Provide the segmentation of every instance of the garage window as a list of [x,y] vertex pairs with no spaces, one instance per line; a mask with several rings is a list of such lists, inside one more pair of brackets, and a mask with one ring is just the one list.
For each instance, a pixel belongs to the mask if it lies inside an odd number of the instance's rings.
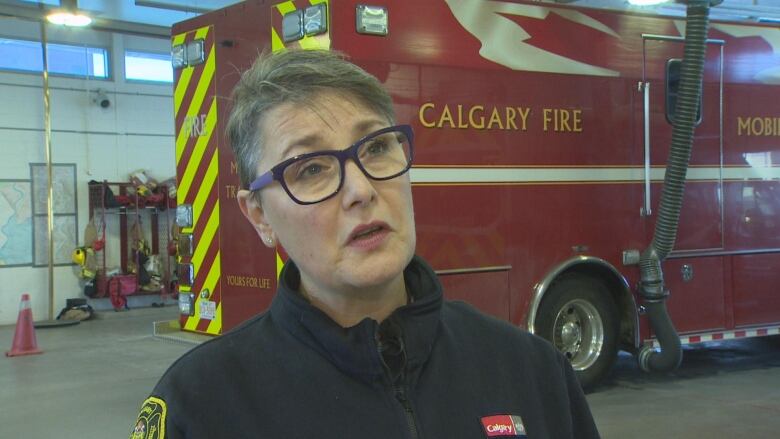
[[144,81],[166,83],[173,83],[173,70],[170,54],[135,51],[125,51],[125,79],[132,81]]
[[[104,48],[87,46],[56,43],[47,43],[48,55],[48,71],[53,74],[77,77],[87,77],[97,79],[109,79],[109,59],[108,50]],[[0,38],[0,70],[27,72],[41,72],[43,68],[41,43],[36,41],[4,38]]]

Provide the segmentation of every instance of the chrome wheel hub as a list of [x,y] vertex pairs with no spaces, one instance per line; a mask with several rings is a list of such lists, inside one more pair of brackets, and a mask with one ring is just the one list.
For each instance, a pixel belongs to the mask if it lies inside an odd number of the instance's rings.
[[598,311],[591,302],[581,299],[576,299],[566,303],[559,311],[555,318],[554,329],[554,344],[570,361],[575,370],[583,370],[593,365],[599,357],[604,343],[604,324]]
[[569,322],[564,324],[562,329],[561,336],[562,341],[564,345],[569,346],[575,346],[581,342],[581,333],[579,325],[573,322]]

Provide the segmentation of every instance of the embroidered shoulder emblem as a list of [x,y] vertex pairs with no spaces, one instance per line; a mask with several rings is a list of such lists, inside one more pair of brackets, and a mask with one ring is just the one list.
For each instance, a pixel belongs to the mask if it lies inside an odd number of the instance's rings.
[[133,430],[129,439],[165,439],[165,431],[167,408],[165,401],[156,397],[148,397],[143,404]]

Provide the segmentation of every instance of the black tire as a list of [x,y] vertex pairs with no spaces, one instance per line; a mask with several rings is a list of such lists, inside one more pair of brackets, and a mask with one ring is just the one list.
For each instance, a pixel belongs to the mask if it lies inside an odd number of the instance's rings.
[[537,313],[535,324],[535,333],[548,340],[569,359],[583,388],[589,389],[599,383],[610,371],[617,357],[617,341],[619,325],[617,308],[611,295],[603,283],[595,278],[577,275],[570,275],[561,278],[553,283],[543,299]]

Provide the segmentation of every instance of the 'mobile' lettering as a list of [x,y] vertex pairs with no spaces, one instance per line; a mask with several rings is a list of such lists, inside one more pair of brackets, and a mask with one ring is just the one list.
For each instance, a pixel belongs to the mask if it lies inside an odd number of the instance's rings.
[[780,117],[738,117],[737,120],[738,136],[780,136]]

